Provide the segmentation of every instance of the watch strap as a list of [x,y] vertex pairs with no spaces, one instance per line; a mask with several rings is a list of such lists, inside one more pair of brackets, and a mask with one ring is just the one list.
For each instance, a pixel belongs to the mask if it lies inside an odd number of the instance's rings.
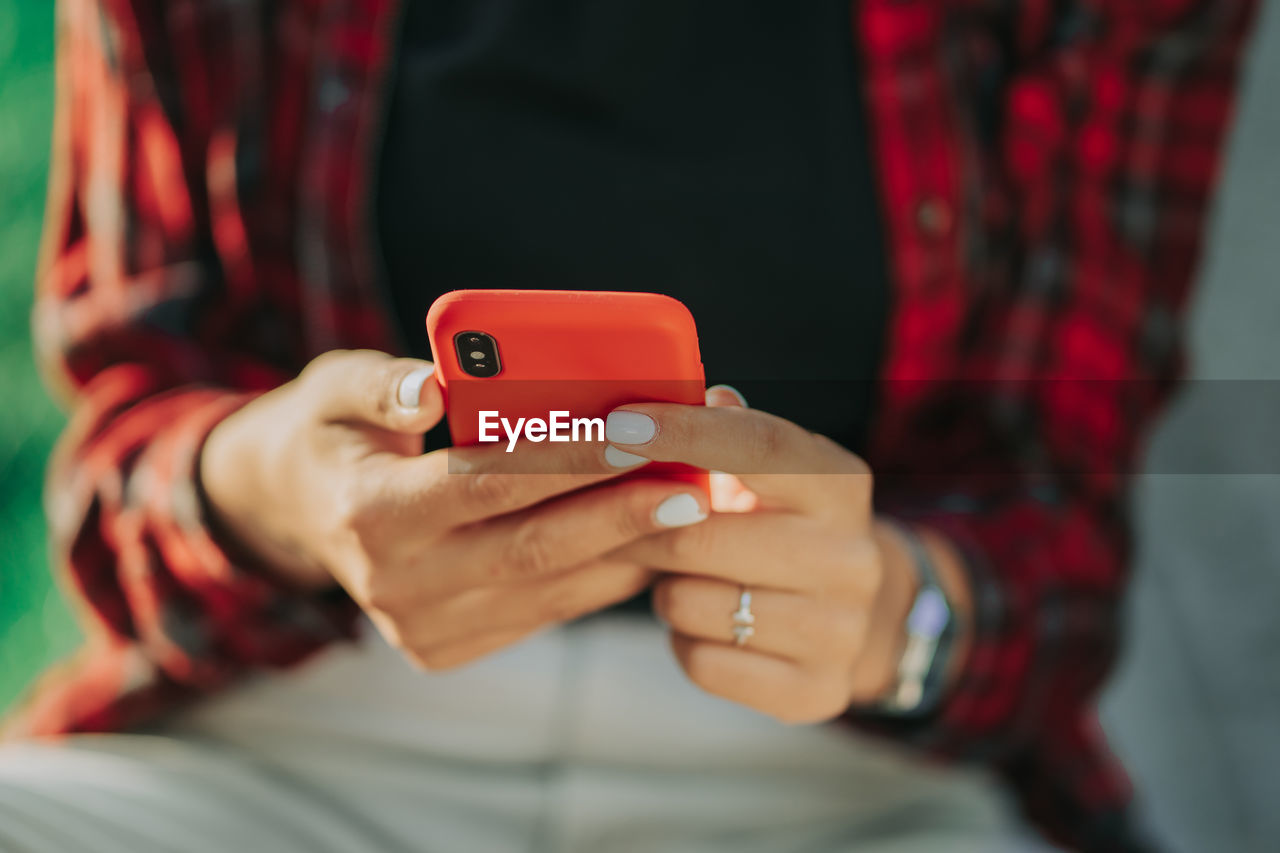
[[903,716],[926,715],[936,707],[944,685],[950,651],[955,633],[955,613],[939,582],[936,567],[930,554],[916,533],[904,525],[895,524],[894,528],[905,544],[917,575],[917,591],[905,623],[906,640],[893,682],[885,695],[875,705],[877,710]]

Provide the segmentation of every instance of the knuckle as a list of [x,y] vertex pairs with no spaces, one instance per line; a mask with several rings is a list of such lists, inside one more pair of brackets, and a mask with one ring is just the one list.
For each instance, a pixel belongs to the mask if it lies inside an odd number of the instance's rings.
[[537,577],[549,573],[555,566],[556,554],[544,525],[535,521],[528,521],[518,526],[511,537],[506,550],[506,561],[512,574],[522,577]]
[[811,722],[824,722],[840,716],[848,710],[851,700],[849,694],[843,689],[839,682],[832,680],[828,686],[818,692],[812,709]]
[[[874,472],[868,463],[859,455],[847,453],[850,475],[859,478],[859,485],[862,490],[868,492],[873,491],[874,483]],[[831,442],[829,438],[822,436],[823,440]]]
[[615,517],[616,528],[619,534],[628,539],[634,539],[652,532],[659,527],[654,517],[655,493],[652,489],[642,488],[630,492],[620,504]]
[[343,579],[343,583],[353,599],[366,609],[377,611],[381,610],[374,601],[385,597],[385,593],[379,588],[383,583],[379,573],[375,570],[367,556],[358,551],[344,554],[335,560],[333,574]]
[[875,485],[874,475],[866,462],[857,457],[853,457],[849,464],[851,470],[841,477],[853,504],[863,512],[871,506]]
[[870,473],[870,469],[866,462],[859,456],[829,437],[820,433],[807,431],[805,432],[817,450],[824,456],[839,457],[840,461],[839,466],[841,471],[845,473],[856,474]]
[[868,597],[873,600],[878,596],[885,582],[885,565],[883,556],[877,544],[870,537],[862,537],[850,548],[856,568],[854,574],[859,579],[861,588]]
[[350,585],[351,597],[365,609],[382,619],[389,634],[402,635],[407,627],[405,623],[412,612],[410,591],[393,572],[370,566],[367,560],[362,560],[361,570]]
[[838,689],[824,686],[815,686],[806,691],[803,695],[796,697],[794,701],[785,703],[776,709],[772,714],[778,721],[788,725],[805,725],[829,721],[839,716],[847,710],[848,700]]
[[661,419],[659,433],[657,440],[669,446],[683,447],[688,445],[696,438],[697,430],[689,414],[684,409],[673,409],[664,413]]
[[392,616],[397,609],[401,597],[396,589],[390,584],[382,573],[372,573],[366,576],[361,586],[360,597],[366,607]]
[[385,550],[385,508],[369,495],[367,489],[357,482],[350,482],[333,488],[330,534],[334,539],[344,542],[361,555],[371,555]]
[[466,475],[466,495],[470,502],[479,507],[486,508],[504,506],[510,503],[514,493],[514,483],[511,477],[492,472],[480,472]]
[[418,653],[418,657],[424,670],[434,672],[440,672],[457,668],[473,660],[477,656],[466,649],[445,647],[427,650]]
[[344,349],[333,349],[322,353],[315,357],[304,367],[301,376],[314,379],[318,376],[326,376],[336,369],[350,357],[352,351]]
[[330,493],[335,527],[357,533],[365,527],[369,518],[367,497],[362,488],[357,482],[349,480],[333,487]]
[[799,704],[784,704],[773,711],[770,715],[779,722],[788,725],[802,725],[810,721],[807,708]]
[[751,418],[745,437],[746,447],[749,458],[758,462],[762,462],[775,457],[785,444],[785,430],[783,425],[779,420],[772,417]]

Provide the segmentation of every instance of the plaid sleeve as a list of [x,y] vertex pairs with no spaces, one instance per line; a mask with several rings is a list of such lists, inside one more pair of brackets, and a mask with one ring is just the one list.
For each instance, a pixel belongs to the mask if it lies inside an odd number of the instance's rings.
[[307,597],[285,588],[228,551],[207,525],[196,475],[200,446],[211,428],[250,397],[285,380],[298,367],[286,357],[267,357],[262,341],[288,341],[292,330],[245,279],[243,237],[234,198],[234,156],[198,109],[209,100],[181,87],[203,85],[198,69],[180,67],[163,4],[112,0],[63,0],[59,6],[55,139],[45,245],[34,316],[38,355],[52,385],[71,401],[71,418],[51,464],[46,495],[53,555],[84,615],[88,652],[46,679],[19,730],[45,732],[124,727],[164,704],[155,699],[211,690],[252,665],[286,665],[348,630],[354,608],[343,598]]
[[[1127,798],[1127,782],[1106,753],[1088,707],[1116,655],[1128,552],[1125,492],[1144,432],[1181,373],[1181,326],[1232,106],[1237,67],[1255,4],[1249,0],[1080,0],[1065,3],[1023,2],[984,47],[1003,74],[984,214],[998,219],[1009,272],[983,280],[960,330],[953,376],[939,378],[900,359],[891,368],[872,462],[879,480],[879,509],[939,529],[959,547],[970,576],[976,608],[972,647],[963,672],[941,708],[929,720],[907,721],[854,712],[851,722],[944,756],[989,762],[1014,778],[1026,809],[1060,840],[1102,850],[1116,810]],[[914,332],[927,316],[904,309],[903,324]]]

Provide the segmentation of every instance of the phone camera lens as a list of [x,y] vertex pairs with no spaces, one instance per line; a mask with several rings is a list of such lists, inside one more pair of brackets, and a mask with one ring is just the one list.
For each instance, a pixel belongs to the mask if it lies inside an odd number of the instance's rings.
[[463,332],[457,334],[454,339],[456,356],[462,371],[470,376],[478,378],[489,378],[498,375],[502,370],[496,341],[488,334],[481,332]]

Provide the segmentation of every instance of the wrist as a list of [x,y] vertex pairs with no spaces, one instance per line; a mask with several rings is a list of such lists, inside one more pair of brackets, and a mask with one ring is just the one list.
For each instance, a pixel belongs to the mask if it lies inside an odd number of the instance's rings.
[[242,441],[261,442],[263,437],[243,428],[240,422],[245,410],[241,409],[230,414],[211,429],[200,448],[195,469],[195,488],[200,500],[206,532],[233,565],[264,577],[274,578],[298,589],[315,591],[334,586],[334,579],[324,567],[307,565],[300,559],[302,550],[277,544],[260,529],[265,514],[261,505],[265,493],[256,475],[257,467],[252,454],[246,453]]
[[866,648],[862,658],[868,664],[855,673],[854,693],[860,703],[870,702],[885,694],[895,681],[899,662],[905,646],[904,626],[919,588],[917,575],[909,552],[892,523],[877,518],[873,523],[872,538],[876,545],[881,567],[881,581],[872,610]]
[[884,519],[876,520],[876,537],[881,549],[886,592],[880,613],[890,627],[886,631],[894,640],[891,652],[880,668],[886,674],[880,688],[869,701],[874,709],[891,713],[914,715],[927,714],[937,706],[961,671],[966,654],[971,598],[959,556],[948,542],[937,534]]

